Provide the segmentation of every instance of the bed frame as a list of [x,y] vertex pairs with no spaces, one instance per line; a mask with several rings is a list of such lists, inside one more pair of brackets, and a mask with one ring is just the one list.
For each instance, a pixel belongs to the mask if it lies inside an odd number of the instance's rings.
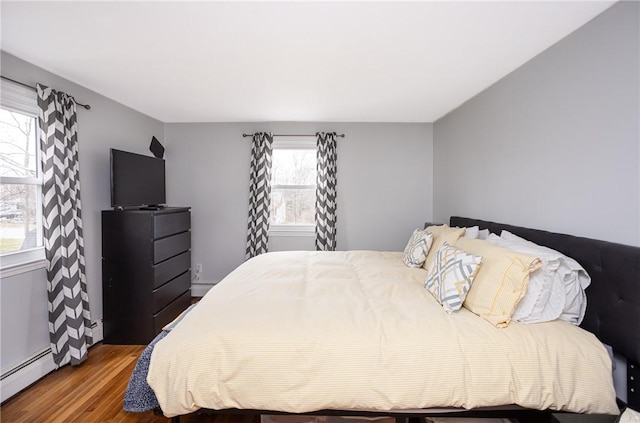
[[[614,352],[627,360],[627,404],[619,400],[621,408],[628,406],[636,409],[640,408],[640,317],[640,247],[631,246],[481,220],[454,216],[450,220],[450,226],[467,227],[477,226],[497,234],[506,230],[541,245],[557,250],[579,262],[593,279],[587,290],[588,306],[581,327],[597,336],[602,342],[611,346]],[[377,411],[349,410],[322,410],[304,415],[319,415],[377,417],[394,417],[397,423],[405,423],[410,419],[426,417],[473,417],[514,418],[529,422],[551,421],[552,410],[533,410],[511,405],[468,410],[455,408]],[[241,410],[237,409],[211,410],[206,409],[195,413],[220,414],[289,414],[263,410]],[[603,416],[602,421],[614,421],[615,417]],[[179,416],[171,419],[176,423],[180,421]]]

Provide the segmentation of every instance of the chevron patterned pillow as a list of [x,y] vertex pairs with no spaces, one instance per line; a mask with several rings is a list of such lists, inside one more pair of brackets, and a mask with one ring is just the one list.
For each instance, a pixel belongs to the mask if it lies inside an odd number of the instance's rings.
[[469,254],[452,246],[445,242],[441,248],[437,251],[433,263],[428,272],[425,282],[425,286],[430,293],[440,302],[447,313],[451,314],[458,311],[462,305],[480,266],[482,257]]
[[421,229],[415,229],[404,251],[403,261],[406,266],[414,268],[419,268],[423,266],[432,243],[433,237],[431,233]]

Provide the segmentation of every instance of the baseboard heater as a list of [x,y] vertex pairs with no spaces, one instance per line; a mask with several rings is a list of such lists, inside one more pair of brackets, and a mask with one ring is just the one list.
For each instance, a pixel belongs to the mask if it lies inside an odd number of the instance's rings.
[[[0,377],[1,396],[0,401],[3,403],[20,392],[28,388],[55,369],[51,347],[50,346],[45,348],[13,367],[2,373]],[[102,339],[101,327],[96,331],[99,326],[98,321],[92,321],[91,328],[94,333],[94,344]]]
[[8,377],[27,367],[31,365],[37,361],[45,357],[46,355],[51,354],[51,349],[52,348],[48,347],[30,358],[14,367],[3,373],[0,377],[0,381],[4,380]]

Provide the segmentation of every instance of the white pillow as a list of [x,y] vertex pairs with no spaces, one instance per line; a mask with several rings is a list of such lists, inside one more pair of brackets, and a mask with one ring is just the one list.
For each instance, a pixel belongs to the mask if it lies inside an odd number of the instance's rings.
[[[586,310],[587,302],[586,294],[584,291],[590,284],[591,278],[582,266],[572,258],[552,249],[534,243],[517,236],[507,231],[502,231],[501,237],[518,243],[524,246],[534,247],[546,252],[559,255],[560,261],[560,265],[556,275],[559,281],[555,281],[556,291],[559,291],[558,286],[562,286],[564,293],[563,306],[561,314],[558,318],[573,324],[578,325],[582,322]],[[559,303],[562,296],[558,295],[556,299]],[[554,296],[554,291],[551,292],[550,302]]]
[[[515,309],[512,320],[522,323],[539,323],[558,319],[562,313],[564,305],[564,290],[562,285],[553,286],[556,273],[560,266],[559,254],[551,254],[529,246],[524,246],[517,242],[502,238],[495,234],[491,234],[487,237],[487,241],[498,246],[517,252],[532,255],[540,258],[542,262],[541,267],[531,273],[525,294]],[[552,292],[555,294],[554,300],[562,296],[562,302],[555,301],[549,302]]]
[[489,230],[487,229],[481,229],[483,230],[479,230],[477,239],[486,240],[489,236],[491,234]]
[[465,232],[463,236],[466,238],[475,239],[477,239],[479,235],[479,228],[478,226],[474,226],[472,227],[467,227],[465,228]]
[[419,268],[423,266],[433,241],[433,235],[425,230],[421,229],[414,230],[406,247],[405,248],[403,256],[403,261],[406,266],[413,268]]

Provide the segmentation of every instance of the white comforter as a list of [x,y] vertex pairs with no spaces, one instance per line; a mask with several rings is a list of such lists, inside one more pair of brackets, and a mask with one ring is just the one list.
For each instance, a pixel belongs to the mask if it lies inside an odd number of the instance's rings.
[[265,254],[245,262],[216,286],[200,302],[154,349],[147,378],[166,416],[185,414],[201,408],[219,409],[232,408],[300,412],[328,409],[390,410],[441,407],[474,407],[515,404],[530,408],[617,414],[610,359],[604,347],[592,334],[562,321],[528,325],[513,323],[501,330],[465,309],[449,316],[422,285],[427,271],[404,267],[400,253],[354,251],[350,252],[294,252]]

